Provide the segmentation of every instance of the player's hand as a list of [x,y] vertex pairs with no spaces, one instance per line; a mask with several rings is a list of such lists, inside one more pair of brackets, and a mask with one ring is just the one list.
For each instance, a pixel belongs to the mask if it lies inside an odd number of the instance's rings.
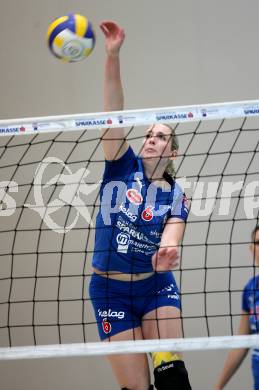
[[105,36],[105,40],[106,50],[108,55],[118,55],[120,49],[124,41],[125,37],[125,33],[123,29],[118,26],[115,22],[111,21],[105,21],[100,24],[100,28]]
[[160,248],[156,251],[152,257],[152,265],[154,270],[157,271],[167,271],[171,270],[179,265],[179,248],[177,247],[163,247],[165,248]]

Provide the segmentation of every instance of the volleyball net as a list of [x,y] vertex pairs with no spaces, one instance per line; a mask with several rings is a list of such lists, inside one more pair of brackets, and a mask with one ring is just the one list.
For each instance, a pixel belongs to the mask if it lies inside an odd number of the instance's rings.
[[[251,231],[258,223],[259,197],[259,101],[229,103],[101,113],[4,120],[0,122],[0,359],[9,359],[64,356],[99,355],[116,353],[149,352],[160,350],[199,350],[221,348],[233,348],[259,346],[258,336],[234,336],[241,314],[241,293],[248,279],[255,275],[256,269],[253,257],[249,255],[248,247],[251,242]],[[104,165],[104,160],[100,137],[100,128],[125,127],[126,138],[138,154],[147,126],[156,123],[168,123],[174,128],[179,140],[179,154],[176,160],[176,180],[184,189],[192,204],[181,248],[181,264],[174,274],[181,292],[183,333],[184,339],[151,340],[102,343],[98,341],[97,328],[88,293],[88,285],[91,275],[91,260],[94,248],[95,220],[100,205],[99,194]]]

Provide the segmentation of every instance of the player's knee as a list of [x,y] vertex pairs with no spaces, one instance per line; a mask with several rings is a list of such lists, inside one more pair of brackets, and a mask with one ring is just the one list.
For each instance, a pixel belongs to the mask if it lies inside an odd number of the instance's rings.
[[159,366],[154,370],[155,384],[157,390],[167,390],[176,389],[187,390],[191,390],[190,381],[189,383],[188,373],[186,369],[183,361],[177,360],[178,361],[173,361],[165,363]]

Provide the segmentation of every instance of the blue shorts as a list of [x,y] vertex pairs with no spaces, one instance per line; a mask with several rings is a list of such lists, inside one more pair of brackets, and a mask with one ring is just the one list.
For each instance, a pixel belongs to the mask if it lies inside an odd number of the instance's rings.
[[145,314],[159,307],[168,306],[179,308],[181,307],[179,292],[174,277],[170,271],[165,273],[157,273],[146,279],[132,282],[120,281],[101,276],[94,273],[91,278],[89,289],[90,296],[95,313],[100,339],[103,340],[116,334],[127,330],[141,326],[142,318]]

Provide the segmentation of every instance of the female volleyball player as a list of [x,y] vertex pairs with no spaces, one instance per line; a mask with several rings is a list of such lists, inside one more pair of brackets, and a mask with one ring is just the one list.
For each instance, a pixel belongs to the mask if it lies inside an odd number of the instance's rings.
[[[239,335],[244,335],[252,333],[258,334],[259,326],[259,284],[259,276],[255,276],[247,283],[243,291],[242,305],[243,313],[240,321],[239,330]],[[249,348],[243,348],[241,349],[235,349],[228,354],[223,370],[215,387],[215,390],[222,390],[227,383],[237,370],[248,353]],[[255,265],[259,267],[259,224],[252,232],[250,250],[253,257]],[[259,390],[259,349],[254,349],[252,356],[252,369],[254,381],[254,390]]]
[[[105,157],[105,169],[100,194],[101,204],[96,223],[95,249],[93,259],[94,272],[90,284],[90,294],[96,316],[100,338],[105,341],[133,340],[182,337],[180,314],[180,296],[171,270],[179,264],[179,247],[183,234],[188,211],[185,198],[180,188],[169,174],[172,160],[176,157],[178,146],[176,137],[172,129],[166,124],[153,125],[147,130],[140,157],[136,156],[125,140],[123,128],[109,129],[102,134],[102,140]],[[123,92],[120,74],[119,52],[125,37],[124,31],[114,22],[103,22],[100,27],[105,37],[107,57],[105,67],[105,111],[123,110]],[[146,354],[110,355],[109,360],[120,387],[125,390],[147,390],[152,388],[148,362]],[[155,385],[158,390],[190,390],[189,378],[181,354],[175,351],[166,353],[158,352],[152,354],[154,369]]]

